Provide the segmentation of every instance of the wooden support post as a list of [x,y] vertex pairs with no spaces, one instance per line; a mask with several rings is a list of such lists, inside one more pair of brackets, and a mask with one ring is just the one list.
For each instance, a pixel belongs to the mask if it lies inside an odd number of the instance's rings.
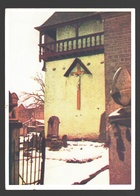
[[80,110],[81,100],[81,77],[79,76],[78,86],[77,91],[77,109]]
[[41,50],[42,38],[42,33],[40,31],[39,40],[39,62],[41,62],[41,57],[42,53]]

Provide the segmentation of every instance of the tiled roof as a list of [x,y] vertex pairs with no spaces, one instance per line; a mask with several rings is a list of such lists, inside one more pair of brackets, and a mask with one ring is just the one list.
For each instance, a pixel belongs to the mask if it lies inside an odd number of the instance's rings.
[[71,21],[76,20],[87,17],[91,16],[96,14],[98,12],[55,12],[49,19],[44,22],[41,26],[35,28],[39,30],[41,28],[47,27],[60,24]]
[[73,22],[74,20],[78,20],[76,21],[87,18],[94,16],[96,17],[94,18],[100,18],[98,19],[104,18],[102,19],[106,18],[113,17],[117,15],[120,15],[128,13],[126,12],[55,12],[51,17],[44,22],[41,26],[36,27],[34,28],[40,31],[41,29],[48,28],[54,28],[56,24],[57,25],[64,24],[69,22]]

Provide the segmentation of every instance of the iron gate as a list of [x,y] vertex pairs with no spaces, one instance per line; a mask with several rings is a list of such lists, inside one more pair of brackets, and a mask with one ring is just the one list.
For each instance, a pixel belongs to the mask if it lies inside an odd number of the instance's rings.
[[22,185],[29,185],[33,184],[35,185],[44,184],[44,176],[45,158],[45,141],[44,134],[43,134],[39,132],[32,132],[28,134],[26,135],[28,136],[20,137],[20,143],[19,141],[20,146],[19,161],[19,184]]

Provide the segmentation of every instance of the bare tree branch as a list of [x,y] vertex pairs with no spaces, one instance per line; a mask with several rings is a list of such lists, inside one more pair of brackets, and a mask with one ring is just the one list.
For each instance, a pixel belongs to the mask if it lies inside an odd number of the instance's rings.
[[43,76],[41,74],[37,73],[36,72],[36,76],[33,76],[32,79],[38,84],[39,88],[39,89],[34,92],[25,92],[25,91],[21,93],[20,97],[22,102],[26,102],[27,104],[27,101],[31,103],[28,103],[27,107],[33,107],[44,106],[44,100],[45,88],[45,84],[43,80]]

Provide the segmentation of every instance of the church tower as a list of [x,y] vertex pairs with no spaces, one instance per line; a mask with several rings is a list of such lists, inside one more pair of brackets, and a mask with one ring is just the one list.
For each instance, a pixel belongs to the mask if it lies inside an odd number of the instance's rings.
[[[55,12],[45,23],[40,26],[35,28],[39,31],[40,35],[39,48],[39,60],[44,62],[45,80],[45,127],[46,137],[48,134],[48,127],[51,130],[59,125],[59,137],[67,135],[68,139],[86,139],[94,141],[105,141],[109,148],[110,184],[131,184],[131,139],[133,142],[133,134],[131,134],[131,65],[132,61],[131,54],[133,51],[131,44],[132,38],[132,16],[131,11],[104,12]],[[57,124],[52,125],[47,123],[54,119]],[[135,62],[133,62],[133,67],[135,66]]]
[[102,127],[101,122],[104,123],[102,118],[105,111],[105,88],[104,65],[104,40],[103,23],[99,14],[92,12],[55,12],[45,23],[36,29],[40,31],[40,41],[39,46],[40,48],[39,59],[44,61],[44,65],[43,69],[45,72],[45,124],[45,132],[47,136],[48,128],[47,124],[50,116],[56,116],[60,119],[59,130],[59,135],[62,136],[66,134],[69,139],[86,139],[95,140],[99,137]]
[[120,66],[124,66],[129,72],[131,74],[131,16],[130,12],[55,12],[49,19],[40,26],[35,28],[40,33],[39,40],[39,60],[44,62],[43,70],[45,71],[45,109],[44,113],[45,117],[45,133],[48,134],[48,122],[51,116],[56,116],[59,120],[59,135],[62,136],[65,134],[71,139],[80,138],[78,139],[104,140],[106,131],[107,131],[109,125],[108,120],[108,115],[119,107],[112,99],[110,93],[113,77],[115,73]]

